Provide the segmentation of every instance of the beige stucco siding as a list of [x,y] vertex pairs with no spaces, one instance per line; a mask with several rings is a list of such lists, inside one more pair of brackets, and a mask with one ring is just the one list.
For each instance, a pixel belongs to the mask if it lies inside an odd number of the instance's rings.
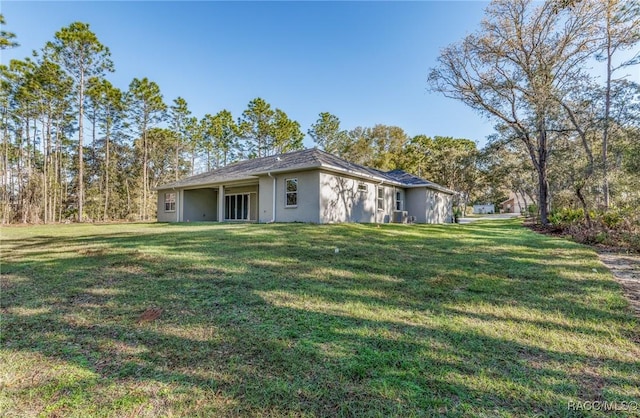
[[258,185],[246,185],[244,186],[226,186],[225,189],[225,195],[237,194],[250,193],[257,193],[258,191]]
[[[386,185],[382,185],[378,182],[349,177],[321,171],[320,176],[320,223],[350,222],[367,223],[387,223],[392,221],[396,202],[396,192],[400,192],[404,207],[405,194],[404,189]],[[378,188],[383,189],[383,208],[378,210],[378,202],[377,198]],[[361,184],[366,186],[366,191],[358,189]]]
[[181,194],[184,203],[181,207],[182,215],[182,220],[186,222],[207,221],[218,221],[218,200],[218,193],[216,189],[210,188],[204,188],[202,189],[184,190]]
[[451,222],[452,216],[452,195],[444,193],[435,190],[420,187],[418,188],[407,189],[406,194],[406,206],[409,216],[415,216],[415,223],[446,223]]
[[[376,183],[348,177],[340,176],[326,172],[319,172],[320,186],[320,223],[354,222],[367,223],[376,222]],[[366,190],[359,190],[359,184],[366,186]]]
[[[158,192],[157,205],[157,218],[158,222],[178,222],[179,206],[179,190],[165,190]],[[174,193],[176,197],[176,210],[170,211],[165,210],[165,193]]]
[[[315,170],[273,175],[276,179],[276,193],[275,197],[276,205],[276,209],[275,220],[273,214],[273,178],[266,176],[261,176],[259,180],[259,211],[258,218],[261,223],[271,222],[273,219],[276,222],[296,222],[319,223],[319,172]],[[297,193],[297,205],[293,207],[287,207],[286,202],[285,183],[286,179],[297,179],[298,188]]]
[[413,188],[411,189],[407,189],[405,195],[405,209],[408,213],[409,216],[415,217],[415,223],[427,223],[426,213],[427,211],[426,206],[427,202],[426,197],[426,188]]
[[444,223],[451,222],[452,212],[451,213],[452,196],[444,193],[429,189],[426,190],[427,197],[427,204],[426,223]]

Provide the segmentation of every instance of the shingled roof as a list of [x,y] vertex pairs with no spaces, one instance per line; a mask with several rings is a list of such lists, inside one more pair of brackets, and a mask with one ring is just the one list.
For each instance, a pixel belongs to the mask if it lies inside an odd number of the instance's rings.
[[400,170],[385,172],[349,162],[341,158],[315,148],[241,161],[211,171],[193,176],[171,183],[158,186],[156,190],[161,190],[194,186],[212,185],[236,181],[257,179],[261,175],[273,174],[319,168],[351,175],[357,177],[370,179],[388,184],[404,187],[425,187],[451,194],[455,192],[444,187],[412,175]]

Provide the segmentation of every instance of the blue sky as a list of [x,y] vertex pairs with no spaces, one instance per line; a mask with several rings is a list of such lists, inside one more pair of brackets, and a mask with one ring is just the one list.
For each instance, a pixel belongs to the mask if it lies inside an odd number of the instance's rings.
[[[24,58],[53,38],[55,32],[75,21],[87,22],[103,44],[110,48],[116,71],[107,77],[113,84],[125,90],[134,77],[146,77],[158,83],[167,104],[180,95],[186,99],[194,115],[214,114],[225,108],[238,118],[252,98],[261,97],[299,122],[305,132],[323,110],[338,115],[345,129],[382,123],[401,127],[411,136],[419,134],[450,136],[471,139],[483,145],[493,130],[492,123],[455,101],[427,91],[426,77],[441,48],[460,39],[477,28],[487,3],[479,1],[372,2],[40,2],[3,0],[1,10],[7,22],[5,29],[17,33],[20,48],[2,51],[3,64],[14,58]],[[307,137],[304,144],[311,147],[312,141]]]

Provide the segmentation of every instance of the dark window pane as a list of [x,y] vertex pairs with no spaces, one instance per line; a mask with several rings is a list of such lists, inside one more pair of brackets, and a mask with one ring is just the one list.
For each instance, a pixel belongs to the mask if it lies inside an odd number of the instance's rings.
[[293,206],[297,205],[297,193],[287,193],[286,198],[286,202],[287,206]]
[[297,190],[297,179],[287,179],[286,182],[286,191],[289,192],[296,192]]

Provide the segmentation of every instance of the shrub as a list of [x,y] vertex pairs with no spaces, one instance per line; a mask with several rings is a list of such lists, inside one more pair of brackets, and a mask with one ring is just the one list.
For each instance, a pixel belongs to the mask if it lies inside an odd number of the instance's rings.
[[624,248],[628,250],[640,252],[640,212],[635,208],[613,208],[605,212],[589,212],[592,222],[591,227],[586,226],[584,211],[580,209],[563,208],[554,210],[549,216],[550,225],[557,231],[570,236],[575,241],[586,244],[599,244]]
[[637,233],[623,233],[621,239],[623,242],[627,244],[630,249],[635,251],[640,252],[640,233],[636,232]]
[[608,211],[600,214],[598,218],[601,223],[608,229],[616,229],[621,226],[626,217],[622,211],[618,209],[612,209]]
[[580,209],[563,208],[553,211],[549,216],[549,222],[554,226],[564,228],[574,224],[582,223],[584,220],[584,211]]
[[457,223],[459,222],[459,218],[462,216],[462,212],[459,207],[455,207],[453,211],[454,222]]

